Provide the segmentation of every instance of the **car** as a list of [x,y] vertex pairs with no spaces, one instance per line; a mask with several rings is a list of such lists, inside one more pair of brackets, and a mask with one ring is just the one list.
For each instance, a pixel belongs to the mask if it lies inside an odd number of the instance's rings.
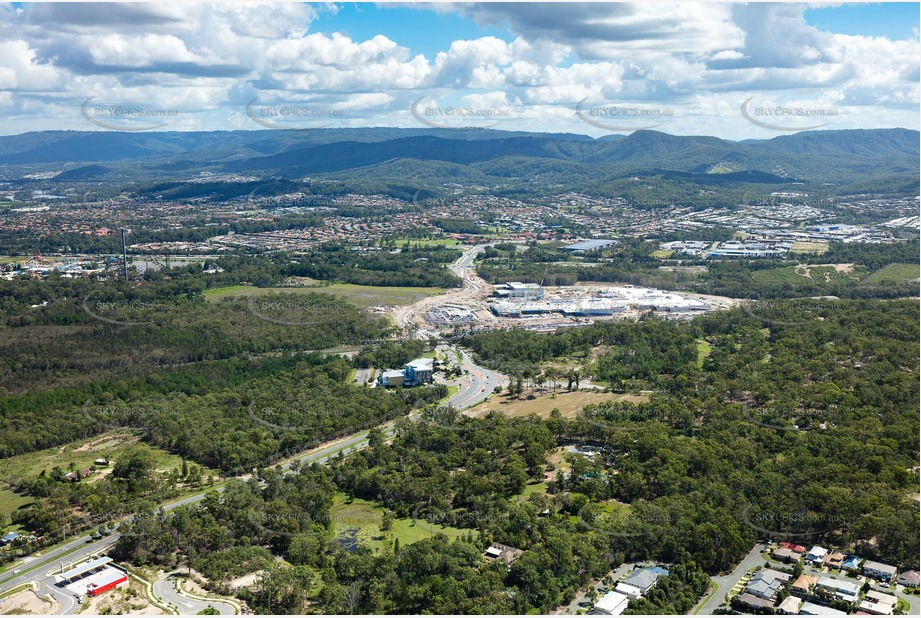
[[890,587],[889,583],[885,582],[881,582],[883,583],[880,583],[880,587],[889,589]]
[[15,575],[20,573],[21,571],[21,569],[16,569],[12,571],[12,575],[13,574]]

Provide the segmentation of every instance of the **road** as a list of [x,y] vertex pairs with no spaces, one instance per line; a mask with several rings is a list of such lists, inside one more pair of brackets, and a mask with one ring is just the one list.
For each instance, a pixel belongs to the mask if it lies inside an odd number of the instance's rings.
[[730,574],[711,578],[719,587],[718,592],[699,610],[699,614],[704,615],[712,615],[714,611],[723,604],[724,597],[749,569],[759,565],[763,565],[764,560],[760,553],[766,549],[766,545],[758,543]]
[[398,326],[404,329],[406,336],[422,340],[438,338],[438,333],[429,326],[424,317],[425,312],[435,307],[447,304],[468,304],[474,301],[480,301],[490,294],[492,288],[487,282],[480,278],[472,267],[477,255],[488,245],[484,244],[465,249],[462,254],[450,267],[453,273],[463,280],[463,287],[458,289],[452,289],[440,295],[424,298],[410,305],[395,308],[392,313],[394,319]]
[[[765,559],[762,553],[767,547],[763,544],[757,544],[735,569],[728,575],[710,578],[719,585],[718,593],[703,606],[697,613],[701,615],[712,615],[714,611],[722,605],[725,596],[739,581],[748,570],[756,566],[762,566],[768,561],[773,568],[789,568],[789,565],[784,565]],[[921,608],[918,597],[905,594],[900,591],[890,591],[874,586],[874,588],[886,593],[895,594],[909,604],[909,615],[921,615]],[[816,577],[833,576],[837,579],[845,580],[862,586],[865,580],[852,578],[844,574],[824,572],[807,565],[802,572]]]
[[174,573],[164,574],[153,583],[154,593],[157,598],[175,607],[184,615],[194,615],[210,606],[219,611],[221,615],[232,615],[236,614],[235,608],[229,604],[218,600],[206,601],[198,600],[176,591],[176,586],[179,580],[179,573]]
[[634,569],[635,565],[631,563],[623,563],[605,577],[593,581],[588,589],[577,595],[571,603],[563,609],[558,609],[555,614],[575,615],[580,610],[589,610],[591,606],[580,606],[580,603],[588,601],[589,594],[592,589],[598,590],[599,598],[605,594],[599,588],[602,584],[603,580],[609,577],[616,583],[625,575]]
[[508,377],[475,364],[465,350],[458,348],[461,359],[460,365],[467,373],[459,381],[460,390],[445,403],[459,410],[478,404],[491,395],[496,386],[503,388],[509,384]]

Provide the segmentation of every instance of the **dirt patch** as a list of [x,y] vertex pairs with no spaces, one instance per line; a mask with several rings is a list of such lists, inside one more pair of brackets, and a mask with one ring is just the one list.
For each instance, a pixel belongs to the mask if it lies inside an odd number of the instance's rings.
[[128,615],[167,615],[167,612],[150,603],[146,597],[141,585],[135,579],[129,579],[129,585],[120,587],[95,597],[87,597],[82,613],[92,615],[109,614]]
[[574,418],[585,405],[592,403],[599,403],[609,401],[627,401],[635,403],[643,403],[649,400],[649,395],[633,395],[609,393],[592,391],[557,392],[555,399],[549,391],[540,393],[533,399],[527,399],[526,396],[520,399],[508,399],[505,395],[494,396],[488,400],[464,412],[466,416],[477,417],[484,416],[492,411],[501,412],[511,417],[533,414],[546,419],[554,408],[558,409],[563,417]]
[[257,571],[232,580],[228,583],[231,589],[246,588],[253,586],[256,582],[259,572]]
[[60,605],[56,602],[50,602],[41,598],[32,589],[28,589],[16,593],[5,598],[0,608],[0,614],[4,615],[41,614],[47,615],[55,613]]
[[106,435],[93,439],[74,449],[73,452],[85,452],[89,451],[98,445],[106,442],[118,440],[118,441],[137,440],[136,436],[128,435]]
[[795,273],[810,279],[812,278],[811,272],[811,268],[804,264],[797,264],[795,267]]

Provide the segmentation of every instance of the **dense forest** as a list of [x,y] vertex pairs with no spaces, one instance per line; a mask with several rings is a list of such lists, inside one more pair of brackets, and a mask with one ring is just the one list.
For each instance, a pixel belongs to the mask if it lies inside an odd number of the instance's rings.
[[[477,334],[465,340],[487,363],[527,366],[540,373],[546,361],[591,349],[595,360],[584,370],[631,376],[630,388],[655,387],[649,403],[610,402],[587,407],[576,416],[466,418],[446,409],[423,414],[420,422],[401,420],[391,441],[374,429],[367,448],[285,476],[273,470],[260,470],[261,484],[251,480],[186,510],[137,521],[117,547],[118,556],[141,563],[188,564],[219,573],[210,562],[242,561],[239,571],[266,566],[258,584],[243,595],[256,611],[337,613],[546,612],[571,599],[578,588],[624,561],[652,559],[672,564],[672,575],[627,613],[685,612],[708,587],[702,574],[728,571],[765,532],[756,522],[771,521],[772,536],[839,547],[904,568],[918,568],[918,510],[913,495],[917,482],[918,306],[910,301],[844,301],[791,320],[788,306],[778,307],[768,323],[739,309],[711,314],[682,325],[650,319],[633,324],[606,324],[545,335],[519,330]],[[384,549],[344,549],[332,532],[327,513],[336,492],[379,505],[390,521],[434,522],[468,531],[453,539],[440,534],[403,546],[382,527]],[[483,560],[482,551],[494,540],[525,551],[512,565]],[[547,463],[552,451],[575,443],[589,450],[566,455],[567,473]],[[706,341],[712,350],[699,363],[689,354],[696,340]],[[207,552],[214,538],[222,538],[221,551]],[[283,557],[284,563],[270,565],[269,555]],[[540,482],[545,490],[525,491]]]

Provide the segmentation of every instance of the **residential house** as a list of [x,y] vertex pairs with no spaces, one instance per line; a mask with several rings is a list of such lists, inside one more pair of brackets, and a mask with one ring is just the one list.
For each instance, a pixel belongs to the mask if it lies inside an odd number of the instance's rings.
[[776,613],[784,615],[795,615],[799,613],[799,608],[802,601],[801,599],[791,595],[785,598],[776,608]]
[[788,563],[797,563],[802,558],[802,554],[787,548],[781,547],[772,551],[772,557],[780,561]]
[[912,570],[901,573],[895,582],[904,586],[907,588],[917,588],[921,587],[921,577],[917,571]]
[[777,571],[773,569],[765,568],[754,573],[745,588],[745,593],[764,599],[773,600],[783,585],[791,580],[791,575]]
[[804,546],[788,542],[781,542],[780,547],[788,549],[796,552],[801,554],[805,554],[807,550]]
[[0,545],[4,546],[9,544],[13,542],[21,536],[21,533],[16,531],[7,533],[0,538]]
[[524,551],[519,549],[499,543],[492,543],[490,547],[485,550],[484,555],[486,558],[493,559],[499,559],[509,564],[513,563]]
[[856,583],[829,577],[821,577],[816,584],[815,590],[825,590],[833,593],[836,598],[852,603],[857,600],[860,589],[860,585]]
[[642,597],[646,592],[654,586],[659,576],[658,574],[647,569],[635,570],[627,577],[622,580],[616,585],[615,590],[628,596],[631,600]]
[[845,558],[844,554],[836,551],[831,553],[826,556],[825,561],[825,565],[830,568],[837,569],[841,569]]
[[873,590],[869,590],[866,595],[866,599],[861,601],[858,605],[859,609],[873,615],[892,615],[897,605],[897,597],[892,595]]
[[869,577],[886,581],[894,579],[896,575],[897,567],[870,560],[866,560],[863,565],[862,570],[863,574]]
[[629,602],[629,598],[625,595],[616,591],[610,591],[597,601],[592,611],[593,614],[614,615],[621,615],[626,608]]
[[759,609],[773,609],[773,601],[755,596],[746,592],[735,597],[737,601],[747,606]]
[[822,565],[828,552],[828,550],[819,546],[813,546],[809,551],[805,557],[805,560],[812,563],[816,565]]
[[816,584],[817,578],[806,574],[801,574],[794,582],[791,587],[791,593],[796,595],[805,596],[809,594],[812,587]]
[[799,614],[803,615],[840,616],[845,616],[848,614],[843,611],[819,605],[810,602],[806,602],[800,607]]
[[853,555],[848,555],[845,559],[842,564],[842,570],[860,570],[860,566],[862,559],[857,556]]

